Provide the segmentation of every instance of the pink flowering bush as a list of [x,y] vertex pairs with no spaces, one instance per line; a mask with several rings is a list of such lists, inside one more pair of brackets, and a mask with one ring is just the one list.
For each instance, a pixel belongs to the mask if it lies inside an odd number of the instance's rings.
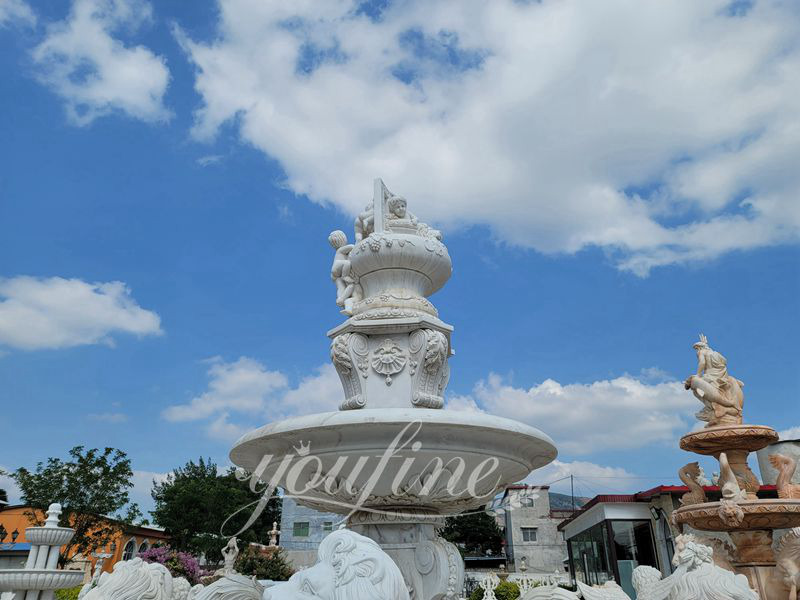
[[199,583],[201,578],[207,575],[201,568],[196,558],[189,553],[176,551],[167,546],[155,546],[137,555],[146,562],[163,564],[173,576],[185,578],[192,585]]

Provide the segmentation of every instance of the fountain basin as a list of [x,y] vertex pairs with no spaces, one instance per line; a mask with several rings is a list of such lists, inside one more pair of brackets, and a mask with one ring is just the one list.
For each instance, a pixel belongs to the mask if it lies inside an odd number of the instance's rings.
[[[331,412],[294,418],[266,425],[243,436],[233,447],[229,457],[235,464],[257,474],[262,481],[274,480],[286,490],[289,479],[295,482],[295,491],[289,490],[299,503],[321,510],[343,514],[351,513],[356,502],[367,508],[401,509],[405,507],[428,511],[432,514],[453,514],[485,505],[505,486],[522,480],[533,470],[550,463],[558,455],[553,441],[538,429],[512,420],[485,414],[414,408],[384,408]],[[408,443],[386,459],[387,447],[399,436]],[[448,469],[434,482],[425,479],[437,465]],[[292,464],[276,477],[282,460],[293,454]],[[469,491],[468,482],[482,464],[482,474]],[[353,467],[360,461],[364,466],[356,472]],[[315,489],[303,489],[316,481]]]
[[733,451],[750,452],[757,451],[773,443],[778,441],[778,433],[770,427],[758,425],[724,425],[722,426],[708,427],[682,436],[680,440],[680,448],[687,451],[703,455],[710,455],[717,456],[722,452],[729,452]]
[[85,573],[81,571],[54,570],[40,569],[27,570],[21,569],[0,570],[0,591],[35,590],[54,590],[74,587],[80,585],[83,581]]
[[74,534],[74,530],[69,528],[55,527],[32,527],[26,529],[25,535],[27,540],[32,544],[39,545],[55,546],[59,547],[68,543]]
[[780,499],[760,499],[744,501],[737,504],[744,514],[744,519],[738,527],[731,527],[723,522],[719,515],[720,502],[711,502],[680,507],[672,514],[676,523],[687,525],[702,531],[727,531],[768,530],[790,528],[800,526],[800,500]]

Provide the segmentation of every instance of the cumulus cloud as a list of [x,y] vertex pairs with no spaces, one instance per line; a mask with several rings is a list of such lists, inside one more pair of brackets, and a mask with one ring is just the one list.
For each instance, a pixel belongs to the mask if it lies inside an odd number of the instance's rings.
[[224,123],[234,123],[242,140],[281,162],[291,190],[356,213],[370,196],[372,178],[380,174],[391,188],[425,208],[424,217],[449,226],[478,223],[490,225],[497,236],[546,253],[574,253],[591,246],[604,248],[620,268],[645,276],[655,266],[712,259],[728,252],[797,241],[800,236],[800,170],[793,167],[800,150],[800,78],[800,18],[792,3],[766,0],[732,11],[728,0],[582,3],[577,0],[533,2],[478,2],[414,1],[390,4],[378,15],[354,2],[319,3],[252,0],[219,0],[218,32],[210,42],[196,41],[177,29],[177,36],[197,70],[195,87],[202,98],[193,133],[199,139],[211,139]]
[[619,490],[625,493],[632,493],[640,490],[637,486],[644,481],[622,467],[605,466],[585,461],[562,461],[557,459],[548,465],[531,473],[524,482],[530,485],[550,485],[552,490],[563,493],[569,493],[574,487],[576,495],[592,494],[606,492],[610,490]]
[[[270,371],[259,361],[244,356],[233,362],[225,362],[218,358],[212,360],[208,373],[210,380],[206,391],[191,399],[189,403],[170,406],[163,411],[162,416],[169,421],[205,421],[207,434],[213,438],[225,441],[235,440],[256,425],[293,416],[336,410],[341,399],[342,389],[333,365],[320,366],[313,374],[302,379],[295,387],[291,387],[286,375],[278,371]],[[249,416],[246,422],[237,422],[236,417]],[[254,423],[253,417],[264,421]]]
[[156,472],[139,470],[133,470],[133,475],[132,480],[133,486],[130,491],[130,495],[131,501],[136,502],[146,512],[153,506],[153,502],[151,494],[152,489],[155,483],[162,483],[168,478],[169,473]]
[[22,0],[0,0],[0,28],[1,28],[13,23],[18,24],[35,25],[36,21],[36,15],[28,4]]
[[162,102],[170,79],[165,59],[142,45],[127,45],[115,35],[133,31],[152,18],[152,6],[144,0],[74,0],[69,16],[65,20],[48,25],[45,39],[33,50],[32,56],[38,67],[38,78],[64,99],[68,116],[76,125],[86,125],[101,116],[116,110],[135,118],[150,122],[165,120],[171,115]]
[[795,426],[779,432],[779,436],[781,440],[793,440],[800,439],[800,426]]
[[0,280],[0,345],[26,350],[60,348],[99,343],[114,345],[113,334],[125,333],[140,336],[162,334],[159,316],[154,312],[141,308],[131,296],[130,290],[123,282],[88,283],[79,279],[66,279],[58,277],[42,278],[21,276]]
[[677,435],[688,430],[690,426],[688,417],[696,408],[696,400],[676,381],[647,384],[629,375],[587,384],[575,383],[563,384],[550,379],[526,389],[515,387],[504,382],[500,376],[493,374],[478,383],[470,396],[459,396],[449,400],[447,408],[458,410],[480,410],[518,420],[542,429],[552,437],[561,451],[573,454],[587,454],[601,448],[605,450],[638,448],[654,443],[673,442]]

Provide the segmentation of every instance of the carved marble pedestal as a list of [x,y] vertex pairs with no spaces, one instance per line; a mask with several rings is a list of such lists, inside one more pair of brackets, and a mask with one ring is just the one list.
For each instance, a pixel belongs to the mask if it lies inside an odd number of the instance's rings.
[[424,511],[397,510],[394,514],[359,512],[349,518],[349,528],[376,541],[395,562],[404,576],[412,600],[456,600],[460,595],[464,579],[464,566],[458,549],[451,543],[436,535],[436,529],[444,525],[444,519]]

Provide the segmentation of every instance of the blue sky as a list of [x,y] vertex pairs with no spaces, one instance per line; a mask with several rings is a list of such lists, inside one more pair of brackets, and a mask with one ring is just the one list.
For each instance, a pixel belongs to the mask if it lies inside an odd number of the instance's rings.
[[[524,419],[557,439],[560,461],[532,478],[543,483],[574,472],[582,494],[637,490],[676,481],[675,472],[692,458],[677,449],[677,437],[694,427],[695,400],[678,384],[696,368],[691,345],[702,330],[746,387],[745,419],[786,431],[800,426],[797,310],[800,296],[798,175],[789,167],[800,158],[796,107],[798,16],[792,7],[766,2],[732,13],[720,2],[643,3],[631,13],[613,1],[604,8],[624,36],[603,30],[601,16],[571,2],[477,6],[456,15],[437,4],[391,3],[382,11],[332,3],[319,14],[257,2],[163,2],[79,0],[73,3],[0,0],[0,393],[4,422],[1,467],[31,466],[77,445],[119,447],[130,455],[137,473],[136,499],[146,504],[148,480],[203,454],[224,463],[236,434],[280,417],[335,407],[339,384],[328,365],[327,330],[340,322],[330,278],[329,230],[351,230],[352,216],[370,197],[372,176],[382,176],[391,189],[408,197],[411,211],[442,228],[455,266],[451,282],[433,298],[443,318],[456,326],[449,393],[452,408],[485,410]],[[663,31],[647,31],[658,11]],[[189,404],[191,417],[169,408]]]

